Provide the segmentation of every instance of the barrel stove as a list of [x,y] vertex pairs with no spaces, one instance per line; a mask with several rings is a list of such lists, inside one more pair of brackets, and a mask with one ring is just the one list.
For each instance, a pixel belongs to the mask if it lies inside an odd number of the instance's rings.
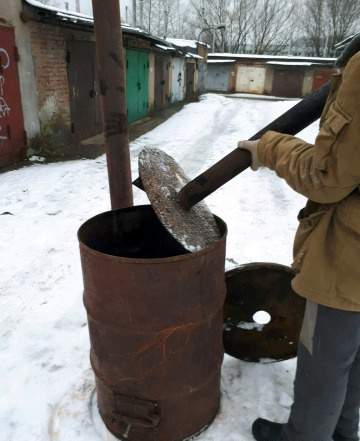
[[119,439],[134,441],[181,441],[204,430],[213,420],[218,412],[220,399],[220,375],[223,356],[222,332],[223,328],[223,305],[226,291],[224,272],[227,227],[220,219],[216,219],[221,232],[221,239],[208,248],[198,252],[189,253],[168,233],[159,221],[150,206],[139,206],[133,208],[103,213],[86,222],[79,230],[79,236],[84,283],[84,302],[87,310],[91,345],[91,362],[96,378],[99,411],[106,426]]

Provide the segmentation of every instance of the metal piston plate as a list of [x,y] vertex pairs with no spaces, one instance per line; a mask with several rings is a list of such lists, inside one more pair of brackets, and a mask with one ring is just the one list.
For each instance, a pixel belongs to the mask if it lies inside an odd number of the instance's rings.
[[178,193],[190,180],[182,169],[171,156],[156,148],[146,148],[139,154],[139,171],[142,183],[154,210],[162,223],[171,235],[182,244],[184,248],[191,252],[199,251],[211,245],[220,238],[220,233],[213,215],[205,203],[201,202],[189,210],[183,209],[178,201]]
[[[286,266],[269,263],[255,263],[242,266],[226,273],[227,294],[224,311],[224,344],[225,350],[229,355],[242,360],[254,362],[267,362],[285,360],[296,356],[298,343],[305,307],[305,300],[294,292],[291,287],[291,281],[294,276],[294,271]],[[265,324],[256,323],[254,316],[257,312],[269,315],[269,323]]]

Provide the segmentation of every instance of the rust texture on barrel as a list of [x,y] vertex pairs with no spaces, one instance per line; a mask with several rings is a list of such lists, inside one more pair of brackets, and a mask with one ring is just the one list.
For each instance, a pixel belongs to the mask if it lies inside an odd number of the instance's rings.
[[119,438],[134,441],[179,441],[197,433],[211,423],[218,411],[220,399],[220,375],[223,356],[222,332],[223,324],[223,305],[226,291],[224,274],[226,227],[222,220],[216,219],[222,234],[221,239],[206,249],[196,253],[189,253],[167,233],[149,205],[105,213],[90,220],[81,227],[79,234],[84,283],[84,300],[88,314],[91,345],[91,362],[96,376],[99,410],[108,429]]

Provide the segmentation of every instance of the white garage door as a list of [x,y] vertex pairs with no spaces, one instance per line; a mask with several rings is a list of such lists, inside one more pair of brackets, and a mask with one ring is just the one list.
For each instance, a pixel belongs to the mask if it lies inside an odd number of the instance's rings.
[[263,94],[265,85],[265,77],[266,71],[264,67],[243,66],[239,66],[238,68],[236,86],[236,92]]
[[185,70],[184,72],[185,64],[185,60],[180,58],[172,58],[172,67],[171,90],[171,102],[176,102],[184,100],[185,90]]

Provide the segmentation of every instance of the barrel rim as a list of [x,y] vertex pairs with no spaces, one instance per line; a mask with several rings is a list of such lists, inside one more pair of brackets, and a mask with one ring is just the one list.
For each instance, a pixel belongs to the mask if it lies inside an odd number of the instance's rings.
[[131,211],[138,209],[145,210],[152,209],[151,205],[139,205],[123,209],[111,210],[101,213],[89,219],[82,224],[78,230],[77,235],[79,241],[80,249],[86,251],[86,253],[99,257],[113,261],[122,262],[122,263],[152,264],[175,263],[181,261],[195,259],[207,254],[221,246],[226,240],[228,233],[228,228],[226,223],[219,217],[215,215],[214,216],[216,220],[223,228],[223,233],[220,239],[209,246],[199,251],[185,253],[177,256],[161,258],[133,258],[118,256],[101,252],[90,247],[83,242],[80,237],[81,235],[81,230],[89,223],[100,217],[111,213]]
[[276,270],[289,273],[291,275],[296,276],[296,271],[292,267],[283,264],[268,262],[253,262],[249,263],[243,264],[232,269],[226,272],[226,277],[229,278],[233,277],[237,275],[241,272],[261,269]]

